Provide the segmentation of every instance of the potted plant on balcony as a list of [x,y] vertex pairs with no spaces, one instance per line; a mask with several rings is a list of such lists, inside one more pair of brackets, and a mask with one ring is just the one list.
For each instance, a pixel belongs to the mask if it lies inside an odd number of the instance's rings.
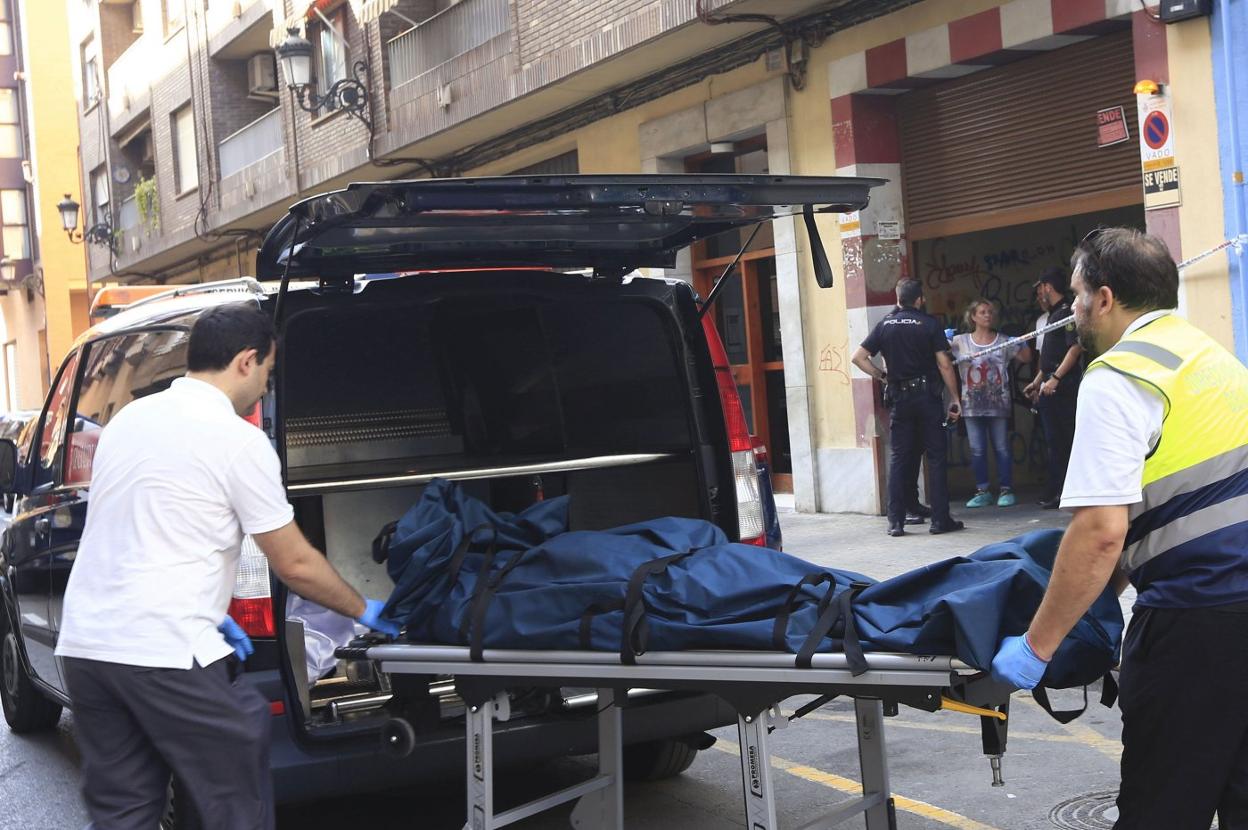
[[134,196],[140,221],[146,236],[160,231],[159,199],[155,177],[140,177],[134,188]]

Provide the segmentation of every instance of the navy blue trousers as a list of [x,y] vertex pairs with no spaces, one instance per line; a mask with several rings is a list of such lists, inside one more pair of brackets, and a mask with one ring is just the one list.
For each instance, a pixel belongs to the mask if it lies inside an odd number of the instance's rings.
[[1061,497],[1072,447],[1075,430],[1077,390],[1075,394],[1057,392],[1051,396],[1041,396],[1037,402],[1037,408],[1046,442],[1048,476],[1045,491],[1046,499]]
[[1121,666],[1119,703],[1123,722],[1122,782],[1117,802],[1121,813],[1114,830],[1207,830],[1216,812],[1221,830],[1248,829],[1248,651],[1248,603],[1235,606],[1187,609],[1136,608],[1125,639]]
[[890,524],[901,524],[904,520],[908,498],[908,491],[913,489],[920,456],[925,453],[929,478],[928,496],[932,512],[931,523],[941,525],[950,522],[947,476],[947,430],[942,424],[945,414],[941,398],[921,389],[902,397],[892,404],[890,429],[891,451],[888,480],[888,516]]

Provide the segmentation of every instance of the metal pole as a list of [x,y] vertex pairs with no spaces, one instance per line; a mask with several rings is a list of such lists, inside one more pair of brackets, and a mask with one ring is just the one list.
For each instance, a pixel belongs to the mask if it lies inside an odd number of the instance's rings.
[[[1230,182],[1234,221],[1234,237],[1241,240],[1245,232],[1245,215],[1248,211],[1245,205],[1245,186],[1240,139],[1239,109],[1237,102],[1239,92],[1236,76],[1231,19],[1232,0],[1220,0],[1216,14],[1222,41],[1222,60],[1226,91],[1226,102],[1231,160]],[[1243,245],[1238,243],[1235,247],[1236,262],[1231,263],[1232,278],[1238,285],[1238,291],[1232,286],[1233,304],[1239,306],[1232,309],[1233,335],[1240,360],[1248,360],[1248,276],[1244,269]]]

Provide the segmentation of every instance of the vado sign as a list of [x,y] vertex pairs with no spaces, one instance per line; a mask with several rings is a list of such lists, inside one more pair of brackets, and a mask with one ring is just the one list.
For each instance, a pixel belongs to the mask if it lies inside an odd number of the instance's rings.
[[1171,103],[1168,91],[1157,94],[1137,94],[1137,107],[1145,210],[1179,205],[1181,201],[1179,172],[1174,160]]

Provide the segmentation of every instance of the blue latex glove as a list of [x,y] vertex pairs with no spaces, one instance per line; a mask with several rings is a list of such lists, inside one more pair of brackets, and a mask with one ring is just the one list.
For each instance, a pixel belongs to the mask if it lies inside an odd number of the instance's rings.
[[1022,689],[1032,689],[1039,684],[1049,663],[1037,655],[1032,648],[1025,635],[1005,637],[991,663],[991,674],[996,681]]
[[368,599],[366,603],[366,610],[356,621],[374,630],[396,638],[400,632],[400,627],[391,621],[381,618],[381,613],[386,603],[380,600]]
[[952,328],[946,328],[944,331],[946,338],[951,341],[956,333],[956,329]]
[[223,621],[218,627],[218,631],[223,635],[226,641],[233,649],[235,654],[240,661],[245,661],[254,651],[254,647],[249,637],[232,617],[227,615]]

